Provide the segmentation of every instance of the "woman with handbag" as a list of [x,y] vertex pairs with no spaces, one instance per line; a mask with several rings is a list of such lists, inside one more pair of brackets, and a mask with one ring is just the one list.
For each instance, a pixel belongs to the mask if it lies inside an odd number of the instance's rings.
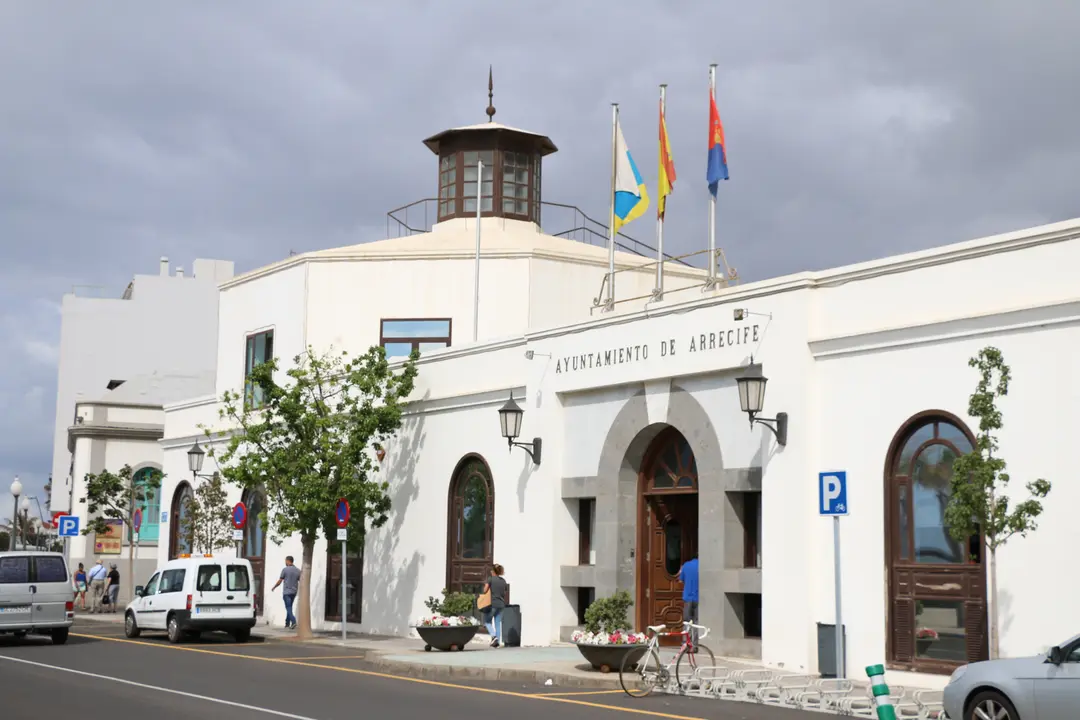
[[502,613],[506,605],[506,599],[508,586],[504,578],[504,567],[496,563],[492,568],[491,575],[478,600],[478,607],[484,611],[484,622],[492,638],[491,647],[498,648],[502,641]]

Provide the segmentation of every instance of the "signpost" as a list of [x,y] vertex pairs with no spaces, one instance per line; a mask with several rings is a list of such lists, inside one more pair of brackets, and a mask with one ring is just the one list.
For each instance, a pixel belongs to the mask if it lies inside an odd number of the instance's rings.
[[129,576],[129,585],[131,589],[130,597],[134,599],[135,577],[135,564],[137,560],[139,544],[139,537],[141,528],[143,521],[143,508],[135,508],[132,517],[132,545],[128,572]]
[[243,502],[239,502],[232,508],[232,515],[231,519],[233,527],[233,538],[236,543],[236,558],[242,557],[242,544],[247,517],[247,510],[246,506]]
[[64,548],[64,556],[66,561],[70,561],[69,554],[69,538],[78,536],[80,529],[80,518],[76,516],[64,514],[56,516],[58,536],[63,538]]
[[342,640],[346,641],[347,637],[346,623],[347,613],[346,555],[347,529],[351,516],[349,502],[343,498],[337,502],[335,518],[338,527],[337,538],[341,544],[341,603],[340,607]]
[[836,672],[837,679],[845,678],[844,638],[842,621],[841,582],[840,528],[840,517],[848,514],[846,471],[819,472],[819,515],[824,516],[831,516],[833,520],[834,554],[835,634]]

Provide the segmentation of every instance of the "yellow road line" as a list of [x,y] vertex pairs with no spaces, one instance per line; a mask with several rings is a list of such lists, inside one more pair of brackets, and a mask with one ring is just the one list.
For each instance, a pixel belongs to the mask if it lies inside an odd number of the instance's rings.
[[367,655],[330,655],[326,656],[302,657],[293,657],[281,658],[284,659],[294,661],[328,660],[345,659],[366,659]]
[[608,710],[664,718],[671,720],[705,720],[704,718],[666,713],[641,709],[616,706],[565,697],[554,697],[450,683],[372,671],[293,661],[288,659],[241,655],[198,648],[144,642],[136,640],[72,633],[72,636],[179,651],[183,651],[228,657],[249,659],[262,662],[277,663],[303,667],[324,669],[341,672],[439,687],[449,688],[504,696],[571,704]]
[[566,696],[593,695],[618,694],[624,693],[622,689],[618,690],[584,691],[545,693],[537,693],[532,695],[532,697],[543,698]]

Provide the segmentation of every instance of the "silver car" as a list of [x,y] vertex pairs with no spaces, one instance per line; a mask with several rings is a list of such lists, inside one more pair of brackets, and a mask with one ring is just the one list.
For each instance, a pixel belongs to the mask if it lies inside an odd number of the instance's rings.
[[944,709],[950,720],[1076,720],[1080,715],[1080,634],[1042,655],[1025,658],[992,660],[962,666],[953,673],[943,693]]
[[14,634],[17,639],[31,633],[50,635],[54,644],[65,644],[74,620],[74,591],[65,558],[59,553],[28,551],[0,552],[0,634]]

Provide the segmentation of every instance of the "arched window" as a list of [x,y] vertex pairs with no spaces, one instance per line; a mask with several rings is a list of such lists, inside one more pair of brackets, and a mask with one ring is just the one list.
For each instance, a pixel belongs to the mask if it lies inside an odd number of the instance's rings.
[[973,451],[974,438],[961,420],[947,413],[936,411],[917,415],[905,424],[892,443],[886,471],[886,542],[889,577],[890,612],[887,639],[889,660],[896,666],[928,672],[951,672],[957,665],[987,659],[985,570],[980,536],[958,541],[951,536],[944,515],[951,493],[954,460]]
[[654,442],[656,446],[646,467],[647,486],[643,491],[650,493],[669,491],[684,492],[697,490],[698,475],[695,457],[689,444],[682,434],[673,429],[663,432]]
[[452,480],[449,502],[447,587],[452,591],[458,591],[478,593],[487,579],[493,563],[494,489],[490,471],[485,461],[477,456],[469,456],[459,464]]
[[243,549],[243,556],[250,562],[253,572],[257,606],[257,612],[261,613],[265,574],[265,533],[260,516],[266,511],[265,493],[260,490],[247,490],[243,493],[242,500],[247,510],[247,519],[244,530]]
[[142,525],[139,534],[141,544],[155,543],[159,540],[161,487],[153,488],[145,487],[149,480],[156,474],[160,477],[160,471],[152,467],[146,467],[139,470],[134,474],[132,482],[136,487],[140,487],[143,494],[144,500],[141,504],[143,511]]
[[192,530],[190,522],[189,503],[194,499],[194,493],[190,484],[185,481],[179,484],[174,493],[170,516],[170,543],[169,558],[173,559],[182,554],[192,553]]

